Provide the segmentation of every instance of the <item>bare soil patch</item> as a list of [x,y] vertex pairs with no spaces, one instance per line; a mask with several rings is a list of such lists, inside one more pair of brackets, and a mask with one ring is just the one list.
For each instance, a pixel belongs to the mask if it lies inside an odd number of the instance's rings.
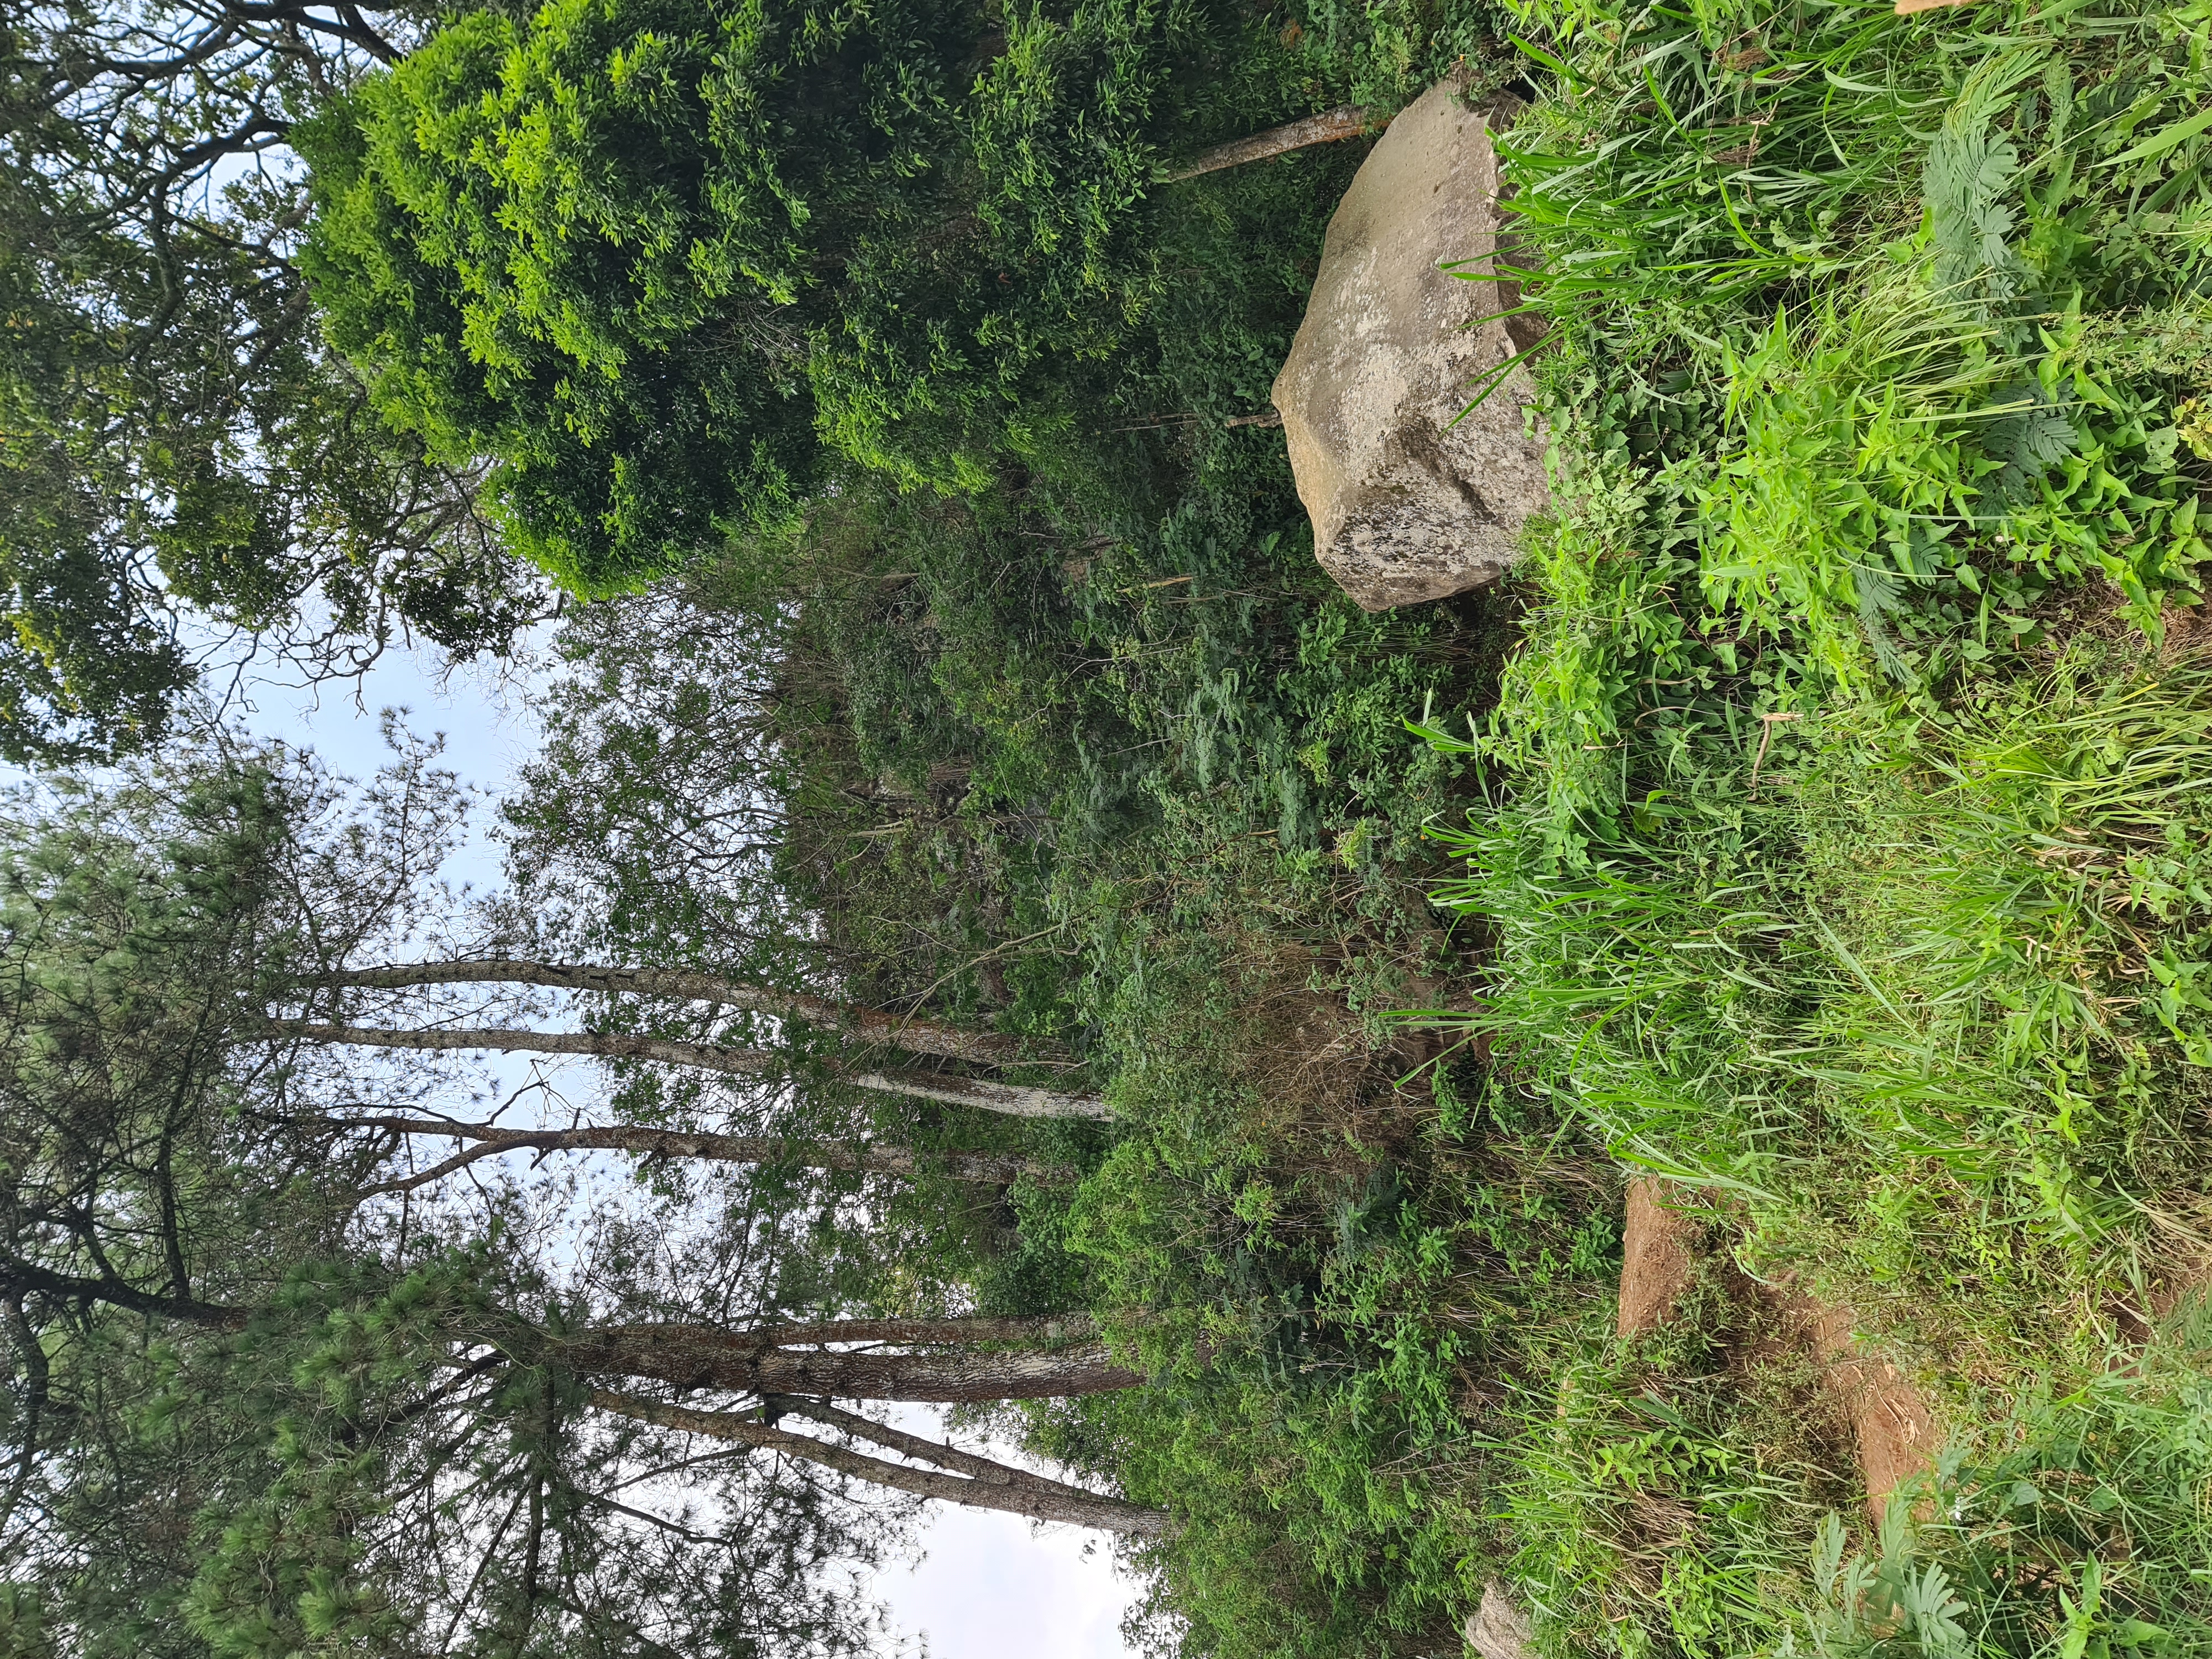
[[1627,1187],[1624,1231],[1624,1253],[1617,1328],[1623,1338],[1645,1334],[1663,1326],[1692,1279],[1703,1236],[1699,1224],[1679,1207],[1690,1197],[1685,1189],[1663,1178],[1646,1176],[1633,1180]]
[[[1851,1310],[1818,1300],[1792,1287],[1756,1286],[1747,1281],[1745,1288],[1765,1304],[1784,1350],[1806,1353],[1813,1359],[1822,1392],[1849,1422],[1869,1516],[1878,1524],[1890,1495],[1904,1481],[1931,1468],[1941,1441],[1933,1406],[1910,1377],[1854,1333]],[[1684,1207],[1693,1200],[1686,1190],[1660,1177],[1640,1177],[1627,1186],[1618,1329],[1624,1338],[1662,1328],[1692,1283],[1704,1241],[1701,1224]]]

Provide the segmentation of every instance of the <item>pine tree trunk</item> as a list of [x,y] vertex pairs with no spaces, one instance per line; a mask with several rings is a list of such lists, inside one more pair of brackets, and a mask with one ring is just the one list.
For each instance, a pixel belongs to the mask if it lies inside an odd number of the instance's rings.
[[744,1333],[746,1339],[758,1345],[783,1347],[849,1342],[889,1343],[915,1345],[994,1342],[1034,1345],[1092,1338],[1096,1334],[1095,1321],[1086,1313],[1034,1316],[957,1316],[938,1318],[915,1317],[857,1318],[779,1323]]
[[1390,117],[1376,119],[1368,106],[1344,106],[1202,151],[1181,170],[1169,175],[1167,182],[1180,182],[1207,173],[1278,156],[1297,149],[1379,132],[1388,126]]
[[[273,1021],[266,1028],[270,1033],[319,1043],[427,1050],[481,1048],[642,1059],[739,1076],[773,1075],[782,1068],[781,1058],[765,1051],[614,1033],[549,1033],[499,1028],[459,1028],[407,1030],[296,1021]],[[939,1073],[836,1071],[848,1083],[872,1090],[951,1103],[1004,1115],[1045,1118],[1111,1119],[1111,1112],[1102,1096],[1064,1092]]]
[[958,1180],[1006,1184],[1024,1176],[1047,1182],[1071,1182],[1076,1170],[1018,1158],[954,1151],[923,1158],[904,1148],[810,1143],[774,1137],[747,1137],[629,1126],[562,1129],[511,1129],[487,1124],[452,1123],[389,1115],[324,1119],[334,1127],[428,1138],[446,1137],[477,1143],[430,1169],[369,1188],[373,1194],[408,1192],[432,1183],[477,1160],[517,1150],[608,1150],[731,1163],[796,1164],[799,1167],[907,1176],[933,1170]]
[[690,970],[540,963],[521,959],[483,958],[341,970],[316,975],[309,981],[316,986],[390,988],[460,983],[517,983],[619,994],[630,994],[707,1002],[805,1021],[846,1033],[861,1042],[982,1064],[1016,1064],[1024,1058],[1021,1040],[1001,1034],[976,1031],[805,994],[778,990]]
[[[1169,1514],[1102,1496],[870,1424],[866,1437],[964,1473],[951,1474],[897,1463],[770,1425],[746,1414],[703,1411],[594,1389],[587,1397],[596,1409],[667,1428],[783,1453],[866,1481],[924,1498],[1142,1537],[1162,1538],[1172,1528]],[[808,1407],[794,1413],[824,1421],[846,1419],[848,1414]]]
[[[932,1403],[983,1403],[1007,1400],[1071,1397],[1133,1387],[1144,1381],[1093,1341],[1053,1348],[1030,1346],[988,1348],[964,1345],[1008,1339],[1032,1341],[1043,1334],[1030,1322],[912,1322],[909,1334],[878,1339],[842,1336],[795,1339],[777,1331],[736,1332],[713,1326],[671,1323],[597,1328],[544,1340],[544,1356],[579,1374],[649,1379],[682,1389],[714,1389],[761,1395],[784,1395]],[[814,1341],[881,1340],[951,1345],[915,1352],[792,1348],[775,1345],[796,1340]]]

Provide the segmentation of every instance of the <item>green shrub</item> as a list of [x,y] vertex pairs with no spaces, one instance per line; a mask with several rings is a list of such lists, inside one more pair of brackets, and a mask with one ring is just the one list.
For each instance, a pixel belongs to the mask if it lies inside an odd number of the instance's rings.
[[[883,472],[902,485],[973,495],[999,484],[1009,466],[1084,471],[1099,447],[1093,412],[1149,378],[1194,320],[1187,286],[1237,293],[1310,246],[1274,247],[1291,181],[1311,190],[1335,163],[1300,157],[1261,186],[1161,184],[1185,151],[1306,112],[1339,91],[1347,70],[1278,24],[1217,0],[1090,0],[1067,8],[878,7],[577,0],[527,15],[469,12],[301,131],[319,206],[307,262],[336,343],[369,372],[378,407],[456,465],[496,462],[495,489],[517,544],[580,595],[622,592],[745,530],[781,521],[827,486],[831,457]],[[1211,272],[1179,224],[1212,217],[1197,239],[1231,260]],[[1254,319],[1261,330],[1304,287],[1292,283]],[[1158,406],[1130,410],[1139,422],[1189,418]],[[1281,350],[1261,351],[1262,387]]]

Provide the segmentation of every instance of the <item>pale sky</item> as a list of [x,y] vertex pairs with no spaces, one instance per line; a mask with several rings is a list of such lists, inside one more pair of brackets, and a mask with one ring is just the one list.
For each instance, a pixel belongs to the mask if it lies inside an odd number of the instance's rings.
[[[1135,1588],[1114,1571],[1108,1537],[1064,1526],[1040,1529],[1015,1516],[939,1504],[921,1534],[921,1561],[911,1568],[893,1565],[877,1574],[875,1588],[902,1631],[924,1637],[932,1659],[1124,1659],[1120,1625]],[[259,681],[251,687],[251,706],[233,708],[258,733],[313,748],[337,772],[365,779],[389,757],[380,734],[380,714],[385,708],[404,708],[416,733],[442,732],[447,739],[445,762],[466,782],[498,793],[535,745],[536,733],[526,714],[502,698],[491,676],[463,669],[436,684],[424,661],[396,645],[365,678],[359,706],[347,687],[313,695]],[[499,851],[480,832],[447,868],[448,876],[484,890],[500,880]],[[926,1417],[914,1429],[936,1433]]]

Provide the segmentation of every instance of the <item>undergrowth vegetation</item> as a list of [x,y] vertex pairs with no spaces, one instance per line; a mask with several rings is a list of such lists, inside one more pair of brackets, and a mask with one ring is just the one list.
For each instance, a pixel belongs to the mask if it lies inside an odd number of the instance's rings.
[[[1712,1253],[1671,1329],[1641,1340],[1559,1327],[1493,1422],[1487,1516],[1546,1645],[1556,1652],[2063,1654],[2198,1651],[2208,1638],[2200,1337],[2188,1319],[2204,1279],[2212,1018],[2212,675],[2200,659],[2204,444],[2207,9],[1982,5],[1906,21],[1875,4],[1644,8],[1534,3],[1516,11],[1547,92],[1510,136],[1517,208],[1535,232],[1528,289],[1553,325],[1545,377],[1563,510],[1529,544],[1525,640],[1483,719],[1424,718],[1431,744],[1481,764],[1485,804],[1436,833],[1469,863],[1440,893],[1478,949],[1492,1098],[1510,1089],[1690,1193]],[[1950,1449],[1873,1524],[1857,1517],[1851,1426],[1790,1318],[1805,1297],[1838,1308],[1930,1398]]]
[[[771,888],[823,926],[857,994],[981,1021],[1067,1049],[1113,1101],[1121,1127],[1010,1128],[933,1109],[856,1106],[882,1134],[947,1146],[1020,1136],[1085,1180],[1017,1186],[997,1226],[910,1219],[985,1312],[1096,1308],[1152,1385],[1000,1414],[1036,1448],[1182,1517],[1173,1539],[1146,1547],[1154,1639],[1196,1656],[1449,1652],[1490,1583],[1531,1609],[1542,1651],[1627,1655],[2186,1651],[2212,1617],[2202,1565],[2212,1443],[2186,1312],[2199,1271],[2212,1038],[2212,673],[2197,662],[2200,494],[2212,456],[2212,302],[2204,299],[2207,9],[1986,3],[1907,20],[1870,0],[1668,7],[1526,0],[1508,16],[1285,15],[1270,27],[1363,96],[1399,100],[1452,63],[1528,98],[1508,138],[1559,502],[1505,592],[1376,617],[1323,581],[1277,439],[1223,420],[1262,405],[1355,154],[1313,153],[1162,194],[1146,219],[1170,284],[1137,349],[1086,368],[1103,399],[969,492],[911,494],[854,468],[804,516],[577,627],[578,697],[554,722],[559,759],[508,811],[525,866],[583,857],[620,898],[602,949],[731,966],[746,919],[654,860],[673,791],[672,728],[719,756],[713,617],[742,614],[785,817]],[[1800,1299],[1838,1308],[1932,1399],[1951,1450],[1868,1520],[1850,1417],[1803,1337]],[[1692,1190],[1709,1252],[1669,1327],[1633,1340],[1615,1334],[1621,1184],[1642,1169]],[[678,712],[632,726],[600,718],[612,684]]]
[[[586,609],[572,625],[544,761],[506,807],[518,911],[560,950],[773,975],[826,952],[849,995],[1019,1034],[1035,1045],[1034,1080],[1103,1087],[1119,1124],[1030,1124],[817,1089],[824,1135],[860,1132],[922,1147],[1016,1149],[1086,1177],[1017,1185],[995,1212],[937,1183],[885,1200],[882,1279],[840,1289],[904,1312],[945,1297],[1006,1316],[1092,1307],[1155,1379],[1146,1389],[1003,1416],[1038,1449],[1188,1518],[1171,1543],[1145,1553],[1163,1650],[1315,1656],[1451,1644],[1472,1583],[1468,1540],[1488,1526],[1465,1492],[1467,1417],[1529,1317],[1579,1319],[1605,1299],[1618,1181],[1547,1109],[1473,1136],[1472,1108],[1419,1075],[1450,1044],[1397,1031],[1390,1011],[1453,1003],[1454,951],[1427,895],[1452,864],[1422,825],[1472,799],[1474,765],[1408,738],[1404,717],[1427,702],[1485,708],[1513,629],[1511,601],[1488,594],[1379,616],[1361,612],[1322,574],[1278,433],[1226,420],[1262,410],[1312,284],[1322,232],[1365,147],[1353,143],[1158,190],[1146,216],[1167,283],[1135,346],[1086,365],[1097,402],[1027,411],[1066,440],[998,457],[988,488],[938,495],[849,464],[797,520],[746,535],[653,591]],[[1470,54],[1480,88],[1519,72],[1478,7],[1317,9],[1272,18],[1263,39],[1323,59],[1310,93],[1401,103]],[[772,870],[718,854],[759,786],[775,797]],[[625,1079],[627,1115],[677,1119],[696,1103],[642,1076]],[[794,912],[821,928],[778,953]],[[1472,1049],[1446,1066],[1480,1089]]]
[[[1098,1087],[1116,1122],[1031,1124],[815,1084],[825,1134],[1029,1155],[1056,1172],[981,1202],[925,1183],[884,1203],[837,1295],[893,1313],[1095,1314],[1148,1385],[996,1412],[996,1426],[1177,1519],[1141,1546],[1154,1644],[1200,1659],[1451,1653],[1486,1593],[1529,1609],[1541,1653],[1644,1656],[2185,1653],[2212,1639],[2212,1413],[2193,1316],[2212,1215],[2212,668],[2203,662],[2201,491],[2212,477],[2211,5],[2002,0],[1899,18],[1885,0],[1508,0],[1507,6],[1212,7],[1203,64],[1141,7],[1076,10],[1159,98],[1156,125],[1090,154],[1123,195],[1014,142],[1074,50],[1021,58],[980,7],[937,52],[949,87],[976,55],[1013,77],[939,133],[927,222],[876,270],[860,229],[777,257],[843,273],[774,350],[781,392],[716,354],[723,270],[633,272],[695,242],[634,236],[620,191],[589,199],[616,282],[565,242],[541,251],[636,335],[572,349],[550,276],[527,289],[529,395],[453,352],[407,371],[418,271],[391,259],[397,213],[460,214],[446,177],[469,179],[466,246],[501,247],[542,178],[422,112],[534,130],[621,7],[493,16],[366,96],[368,125],[323,132],[325,280],[366,283],[340,320],[418,428],[503,433],[508,508],[580,589],[617,595],[573,623],[545,758],[505,809],[530,945],[772,979],[828,962],[840,994],[1022,1038],[1014,1079]],[[1476,97],[1512,88],[1525,106],[1505,138],[1556,495],[1504,591],[1375,616],[1322,576],[1279,436],[1253,421],[1294,332],[1358,143],[1172,184],[1167,153],[1352,97],[1391,108],[1456,66]],[[1836,1310],[1932,1401],[1950,1449],[1869,1514],[1851,1413],[1807,1332],[1808,1307]],[[1623,1182],[1643,1171],[1678,1183],[1706,1252],[1662,1330],[1618,1334]],[[704,32],[665,81],[604,76],[591,132],[627,157],[629,99],[723,96]],[[613,494],[542,392],[583,366],[623,449]],[[514,261],[423,246],[455,317],[491,318]],[[664,402],[761,438],[753,461],[694,432],[682,475],[656,470]],[[884,131],[877,82],[799,33],[791,58]],[[902,295],[958,272],[958,317],[916,325]],[[626,1074],[625,1109],[672,1121],[693,1103]],[[933,380],[901,370],[889,321],[927,333]],[[875,179],[846,206],[868,233],[900,191]],[[1120,263],[1089,287],[1075,248],[1090,224]],[[666,119],[654,139],[699,166],[697,124]],[[735,210],[704,189],[682,211],[710,228]],[[637,308],[665,277],[683,315]],[[694,1041],[699,1014],[648,1016]]]

